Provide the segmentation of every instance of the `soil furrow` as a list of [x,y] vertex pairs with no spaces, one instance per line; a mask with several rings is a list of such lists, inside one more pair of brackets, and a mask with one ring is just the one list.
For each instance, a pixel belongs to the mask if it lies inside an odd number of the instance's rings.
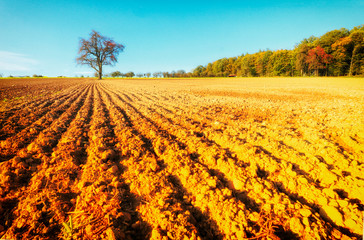
[[[258,146],[253,146],[257,150],[263,150],[247,157],[250,163],[254,162],[254,157],[258,167],[248,167],[247,171],[244,171],[243,164],[239,164],[238,159],[233,159],[228,155],[237,155],[233,152],[231,152],[226,148],[222,148],[217,144],[218,149],[214,149],[209,145],[215,145],[210,141],[204,142],[199,134],[195,132],[190,133],[187,129],[194,129],[193,126],[184,127],[156,112],[161,109],[159,105],[156,108],[146,113],[154,119],[158,119],[158,125],[164,129],[168,129],[180,139],[188,139],[188,141],[182,141],[188,146],[190,151],[196,151],[199,155],[199,159],[204,159],[205,162],[215,169],[224,174],[226,178],[230,181],[232,185],[240,181],[249,183],[251,178],[262,177],[262,181],[269,181],[260,188],[253,181],[253,185],[245,184],[244,192],[248,192],[252,199],[262,199],[265,203],[275,199],[270,199],[271,195],[276,196],[280,195],[275,186],[276,186],[293,200],[298,201],[306,207],[304,208],[295,206],[291,206],[291,209],[285,209],[286,212],[298,212],[308,207],[314,212],[318,212],[325,219],[332,217],[326,214],[322,208],[326,204],[314,201],[317,199],[331,199],[328,201],[336,201],[348,207],[343,212],[343,218],[358,221],[357,217],[359,213],[355,208],[359,207],[355,204],[350,204],[350,199],[343,200],[336,196],[332,196],[334,192],[323,192],[321,187],[317,188],[313,179],[304,174],[295,164],[288,161],[283,162],[287,165],[284,173],[288,173],[289,177],[298,177],[299,183],[310,183],[309,187],[289,183],[288,188],[284,183],[290,180],[282,182],[274,178],[268,177],[267,174],[273,174],[270,172],[265,172],[260,160],[264,158],[267,165],[266,159],[274,157],[269,152]],[[253,168],[256,168],[256,174],[253,174],[250,179],[240,179],[236,176],[249,176],[249,173],[254,173]],[[278,159],[276,160],[270,160],[268,165],[273,166],[275,161],[278,167],[283,160]],[[223,154],[218,154],[219,148],[224,149],[230,152],[227,156]],[[261,189],[269,190],[271,194],[266,195],[261,193]],[[221,164],[220,157],[231,164]],[[265,157],[256,158],[261,154],[265,154]],[[287,222],[293,216],[287,216]],[[345,227],[352,227],[349,222]],[[336,227],[344,227],[343,222],[342,224]],[[184,134],[180,129],[185,129]],[[278,172],[280,176],[285,175]],[[268,187],[273,185],[273,189]],[[263,196],[269,198],[265,200]],[[254,189],[257,190],[253,195]],[[280,196],[282,200],[285,197]],[[240,153],[237,157],[241,157]]]
[[[52,153],[52,157],[45,157],[40,165],[37,166],[37,170],[33,175],[23,197],[18,198],[19,203],[13,212],[13,222],[12,227],[8,230],[6,235],[11,238],[20,236],[26,238],[36,235],[45,239],[52,239],[61,233],[62,222],[66,222],[67,213],[72,209],[77,195],[72,189],[81,167],[79,166],[82,159],[86,158],[85,153],[87,138],[88,123],[92,112],[92,107],[93,93],[92,89],[88,89],[86,98],[83,104],[70,124],[66,132],[62,135],[60,140]],[[32,165],[28,158],[24,161]]]
[[[308,205],[308,207],[313,213],[320,214],[322,218],[331,222],[332,225],[350,235],[351,235],[349,230],[345,230],[345,227],[355,231],[361,227],[353,222],[361,223],[358,217],[360,214],[356,208],[361,205],[354,204],[350,204],[358,201],[341,200],[335,192],[321,192],[321,188],[314,188],[315,185],[312,178],[307,178],[307,174],[303,175],[299,168],[288,161],[283,162],[287,165],[283,170],[285,174],[279,174],[281,170],[277,170],[282,168],[280,159],[272,159],[273,156],[266,150],[258,146],[250,146],[251,149],[255,150],[252,155],[249,156],[237,154],[239,159],[245,159],[250,160],[246,163],[252,162],[257,173],[262,175],[274,173],[280,177],[280,179],[270,176],[268,177],[269,185],[277,185],[280,191],[282,191],[290,197],[294,201],[299,201],[299,204]],[[180,121],[186,126],[185,129],[192,129],[193,135],[184,133],[183,135],[174,134],[180,139],[188,139],[185,143],[190,145],[197,153],[199,148],[203,151],[198,154],[205,155],[209,146],[211,142],[205,144],[200,144],[199,138],[204,136],[203,132],[200,137],[199,135],[200,131],[194,132],[195,126],[198,121],[193,121],[187,119],[187,121]],[[181,132],[181,128],[177,126],[173,126],[173,121],[163,116],[170,113],[169,109],[165,113],[154,116],[152,115],[159,111],[164,108],[159,105],[150,105],[143,107],[149,111],[145,114],[159,121],[159,126],[166,125],[163,129],[175,130],[176,133]],[[346,211],[342,213],[341,217],[334,218],[328,211],[326,205],[328,203],[320,202],[316,203],[319,198],[324,199],[331,199],[330,207],[335,201],[348,207]],[[236,169],[241,169],[241,164],[225,167],[221,165],[217,166],[215,163],[215,168],[220,170],[223,169],[222,173],[232,172]],[[219,156],[209,153],[206,155],[209,162],[216,163]],[[298,172],[299,178],[296,183],[290,179],[282,179],[282,177],[288,173],[289,178],[290,178],[293,173],[295,178]],[[245,179],[240,180],[240,179],[233,176],[229,178],[229,173],[228,178],[230,182],[246,182]],[[226,145],[227,142],[237,142],[230,139],[220,139],[219,143]],[[265,165],[272,167],[275,167],[275,171],[269,172],[265,167]],[[274,190],[267,188],[272,192],[274,196],[278,196],[275,189]],[[249,148],[245,148],[242,152],[241,148],[239,153],[249,151]],[[256,158],[257,152],[259,155],[263,154],[263,157]],[[327,229],[328,232],[332,231],[330,225]],[[300,183],[304,181],[311,184],[310,185]],[[138,104],[138,111],[142,105],[143,104]],[[323,225],[323,221],[321,219],[319,225]],[[190,121],[194,124],[187,124],[185,123]],[[334,205],[335,210],[340,205]],[[196,138],[195,142],[190,140]],[[174,120],[179,120],[182,118],[177,118]],[[171,124],[166,124],[169,120]],[[257,160],[252,161],[252,157]],[[345,223],[340,218],[345,219]],[[233,150],[241,147],[240,145]],[[236,162],[235,159],[230,162]],[[259,189],[256,195],[259,195]],[[331,220],[335,218],[335,222]],[[245,175],[243,174],[235,174],[238,175]],[[292,211],[293,213],[299,211]],[[251,189],[249,192],[251,195]],[[270,197],[268,196],[268,202]]]
[[217,236],[208,230],[207,219],[202,220],[198,225],[196,221],[196,214],[200,220],[203,214],[198,214],[198,210],[190,204],[186,202],[185,196],[181,188],[171,182],[172,175],[166,171],[165,163],[158,159],[154,151],[150,149],[149,143],[133,126],[133,124],[122,109],[118,105],[115,99],[110,94],[108,90],[105,90],[105,98],[110,110],[112,118],[122,122],[115,126],[120,148],[125,157],[122,162],[126,169],[123,175],[131,190],[134,194],[139,195],[139,212],[143,220],[151,225],[152,229],[150,233],[151,239],[160,238],[164,236],[174,239],[197,239],[198,236],[210,239]]
[[93,239],[95,235],[102,239],[123,239],[129,234],[128,229],[133,223],[131,217],[134,213],[131,201],[131,196],[127,194],[123,181],[119,176],[123,166],[117,161],[120,157],[120,155],[115,147],[116,142],[114,127],[111,123],[108,116],[108,111],[100,96],[100,91],[95,84],[95,90],[93,112],[90,124],[90,129],[88,133],[89,143],[86,150],[87,154],[87,160],[82,167],[82,172],[78,179],[77,187],[80,193],[77,197],[73,214],[71,213],[76,230],[73,234],[74,238]]
[[[57,145],[62,135],[67,129],[72,120],[74,119],[78,111],[81,107],[89,89],[88,88],[79,96],[69,105],[63,105],[62,113],[57,119],[53,119],[49,126],[41,132],[39,134],[35,140],[25,148],[20,150],[17,156],[13,157],[11,160],[1,163],[1,165],[6,171],[1,172],[1,177],[2,183],[0,188],[1,192],[0,196],[5,197],[8,195],[10,190],[16,192],[18,188],[27,185],[33,173],[37,171],[37,167],[44,161],[48,161],[52,153],[52,149]],[[24,159],[28,161],[28,163],[21,160]]]
[[130,79],[40,79],[3,79],[0,84],[0,184],[0,239],[156,239],[275,239],[361,239],[364,207],[364,177],[364,139],[363,122],[364,90],[359,79],[318,79],[314,78],[244,79]]
[[152,120],[143,115],[126,100],[121,98],[119,95],[114,95],[120,100],[120,104],[124,105],[127,113],[134,122],[138,122],[137,128],[142,129],[149,129],[149,132],[144,130],[145,136],[152,140],[153,147],[159,158],[163,160],[167,165],[167,170],[179,179],[189,195],[191,195],[192,203],[196,207],[200,208],[203,213],[206,214],[216,221],[219,228],[214,230],[219,232],[228,238],[236,238],[240,239],[247,236],[247,232],[251,234],[246,228],[248,224],[248,217],[249,213],[244,204],[238,201],[232,196],[232,191],[224,187],[219,188],[218,185],[222,185],[217,178],[211,175],[202,165],[195,162],[191,159],[191,154],[180,146],[170,135],[157,129]]
[[16,155],[21,149],[32,142],[42,131],[46,129],[54,122],[58,120],[71,104],[75,101],[80,101],[81,98],[84,98],[87,91],[87,87],[79,94],[71,96],[63,102],[57,102],[55,106],[48,112],[44,115],[41,113],[35,113],[35,120],[32,124],[21,131],[12,137],[5,140],[1,141],[0,148],[0,157],[1,161],[6,161],[10,159]]
[[[304,169],[309,169],[306,171],[313,179],[315,175],[319,175],[319,180],[326,184],[326,180],[331,179],[324,176],[327,171],[322,171],[320,170],[316,172],[314,167],[309,168],[318,164],[316,156],[318,156],[323,152],[325,156],[329,155],[328,159],[331,165],[337,169],[341,169],[349,167],[348,159],[343,161],[343,158],[354,158],[353,160],[358,159],[357,154],[353,152],[347,156],[335,152],[339,151],[339,147],[336,147],[337,144],[322,139],[319,143],[317,139],[311,140],[309,136],[319,135],[320,130],[316,130],[316,132],[312,132],[313,127],[305,128],[300,124],[294,124],[290,122],[280,124],[280,120],[274,119],[274,121],[264,122],[260,129],[256,129],[253,135],[243,134],[238,137],[245,139],[244,141],[255,142],[255,145],[259,145],[268,150],[273,154],[277,156],[282,156],[286,158],[295,160],[294,164],[299,168]],[[220,134],[229,135],[236,138],[236,129],[240,129],[242,125],[240,119],[234,119],[230,117],[234,111],[219,112],[217,115],[213,110],[208,112],[200,111],[191,113],[188,109],[184,114],[202,119],[204,119],[209,115],[213,114],[216,115],[215,121],[222,125],[223,130]],[[324,166],[332,172],[332,175],[339,170],[330,169],[330,166]],[[291,145],[300,147],[301,148],[287,146],[284,142],[291,142]],[[355,177],[359,171],[355,171],[355,167],[351,171]],[[306,133],[305,136],[301,136],[301,132]],[[319,118],[312,122],[319,122]],[[171,105],[168,103],[164,103],[163,105]],[[309,143],[314,141],[315,145]],[[358,191],[350,191],[354,193]]]
[[[30,114],[33,110],[37,110],[52,102],[56,99],[58,98],[62,98],[67,95],[73,92],[74,93],[79,91],[80,86],[83,87],[83,85],[77,85],[77,87],[72,87],[61,90],[58,92],[47,94],[42,95],[44,96],[39,97],[35,97],[35,99],[24,99],[24,101],[21,101],[18,105],[14,104],[12,104],[10,108],[4,110],[0,110],[0,128],[1,126],[0,132],[4,132],[2,129],[5,124],[6,123],[10,124],[15,122],[9,122],[9,118],[14,117],[12,116],[17,117],[18,114],[17,111],[21,111],[28,110]],[[21,118],[18,120],[20,120],[24,121],[25,120]]]
[[0,140],[5,140],[5,139],[14,135],[22,130],[50,111],[58,105],[61,104],[72,95],[77,95],[85,89],[82,89],[71,91],[67,91],[67,94],[62,95],[58,94],[50,98],[46,97],[39,101],[34,104],[27,105],[20,108],[13,109],[2,113],[5,115],[0,117],[0,130],[1,128],[0,136]]
[[[139,103],[139,111],[145,111],[145,114],[156,120],[159,127],[172,133],[185,144],[190,152],[196,152],[195,157],[198,161],[203,163],[217,175],[219,179],[226,182],[231,190],[246,204],[252,208],[258,208],[260,215],[275,215],[275,218],[279,218],[283,226],[298,212],[311,209],[315,214],[316,210],[312,209],[312,204],[306,207],[306,201],[302,201],[295,204],[297,197],[286,191],[285,194],[281,194],[275,187],[277,185],[282,186],[282,183],[276,182],[266,178],[265,174],[259,166],[261,158],[257,158],[256,154],[245,157],[252,163],[252,159],[255,158],[255,163],[247,167],[247,163],[239,161],[240,160],[231,156],[236,154],[229,151],[229,149],[223,148],[219,145],[207,140],[201,135],[193,131],[194,127],[183,122],[182,126],[178,118],[172,120],[159,113],[163,107],[158,105],[146,107]],[[271,208],[277,200],[271,196],[279,197],[283,203],[279,208]],[[323,226],[325,221],[319,220],[318,226]],[[315,223],[307,221],[311,228]],[[260,177],[260,181],[255,180]],[[291,197],[289,199],[286,194]]]
[[[320,167],[316,170],[309,170],[310,174],[299,168],[306,166],[302,163],[307,163],[307,159],[298,152],[292,152],[293,148],[288,148],[278,147],[279,141],[272,141],[273,137],[269,135],[269,142],[263,145],[261,141],[256,143],[264,146],[268,146],[270,150],[278,149],[280,152],[273,151],[279,155],[282,159],[276,157],[269,151],[258,145],[257,146],[246,144],[238,139],[232,137],[226,129],[222,132],[214,131],[209,128],[212,124],[205,121],[202,117],[195,120],[177,117],[172,114],[173,110],[167,109],[165,110],[163,106],[156,104],[152,111],[149,104],[150,114],[163,110],[166,112],[152,118],[158,119],[162,125],[168,122],[175,125],[176,121],[180,127],[166,126],[165,129],[175,129],[178,133],[181,127],[186,129],[187,133],[180,138],[189,140],[186,142],[196,149],[202,149],[202,156],[208,147],[200,146],[198,138],[205,140],[206,136],[214,141],[208,141],[208,144],[220,143],[226,149],[233,150],[231,154],[241,153],[245,153],[236,155],[241,159],[247,159],[246,163],[253,162],[254,157],[259,170],[264,170],[270,182],[275,184],[293,200],[299,200],[302,204],[307,205],[315,211],[320,213],[323,218],[330,220],[334,218],[338,220],[332,224],[340,227],[349,228],[354,232],[359,233],[360,225],[360,212],[361,204],[357,204],[363,196],[360,192],[354,190],[356,186],[351,176],[331,184],[338,178],[334,174],[330,172],[328,167],[317,161],[315,165]],[[342,208],[341,213],[336,214],[336,218],[327,212],[326,207],[328,203],[337,209]],[[322,192],[323,187],[311,176],[315,176],[319,175],[326,182],[325,186],[330,188]],[[254,156],[246,156],[246,152],[250,149],[255,149]],[[352,191],[349,195],[343,186],[349,187]],[[291,151],[285,155],[279,153],[288,149]],[[266,136],[273,131],[265,131],[261,136]],[[170,115],[174,120],[163,117]],[[191,144],[191,139],[195,138],[196,142]],[[257,155],[267,155],[257,159]],[[236,165],[235,168],[240,168],[240,165]],[[253,142],[249,138],[247,142]],[[245,149],[239,149],[246,145]],[[317,170],[321,174],[316,174]],[[294,162],[289,161],[293,158]],[[295,177],[297,180],[290,179]],[[218,169],[224,169],[219,166]],[[283,177],[288,174],[287,178]],[[279,175],[279,179],[275,178]],[[341,219],[345,219],[344,223]],[[191,132],[194,134],[187,134]]]

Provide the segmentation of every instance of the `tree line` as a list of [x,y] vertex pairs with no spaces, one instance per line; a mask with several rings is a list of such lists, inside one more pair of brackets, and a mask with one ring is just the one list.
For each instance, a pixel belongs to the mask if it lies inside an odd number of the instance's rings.
[[160,72],[162,71],[152,73],[148,72],[149,73],[135,73],[131,71],[126,73],[123,73],[119,71],[115,71],[111,73],[104,75],[107,77],[111,77],[115,78],[120,77],[133,78],[131,77],[146,78],[151,78],[149,77],[158,78],[173,78],[177,77],[178,78],[193,77],[192,74],[192,73],[187,72],[184,70],[177,70],[179,71],[175,71],[167,72],[169,71]]
[[246,54],[236,57],[220,59],[205,66],[200,65],[191,72],[194,77],[218,77],[237,76],[248,77],[271,76],[345,76],[364,75],[364,25],[360,25],[350,30],[343,28],[339,30],[330,31],[319,37],[312,36],[303,40],[295,46],[293,50],[260,51],[253,54]]
[[247,53],[237,57],[223,58],[205,65],[199,65],[189,73],[182,70],[167,72],[144,73],[134,74],[133,72],[123,73],[118,71],[108,74],[108,77],[152,77],[157,78],[162,77],[166,78],[179,77],[183,78],[188,77],[226,77],[230,76],[247,77],[293,76],[353,76],[364,75],[364,24],[349,30],[345,28],[330,31],[319,37],[312,36],[304,39],[291,50],[277,50],[273,51],[269,50],[261,51],[251,54]]

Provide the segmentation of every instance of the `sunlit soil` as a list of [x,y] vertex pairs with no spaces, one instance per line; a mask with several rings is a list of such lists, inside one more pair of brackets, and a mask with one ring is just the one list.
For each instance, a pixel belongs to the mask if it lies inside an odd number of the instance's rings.
[[361,239],[363,234],[364,188],[364,78],[232,78],[228,79],[118,80],[102,80],[76,79],[0,80],[0,202],[0,238],[15,239],[258,239]]

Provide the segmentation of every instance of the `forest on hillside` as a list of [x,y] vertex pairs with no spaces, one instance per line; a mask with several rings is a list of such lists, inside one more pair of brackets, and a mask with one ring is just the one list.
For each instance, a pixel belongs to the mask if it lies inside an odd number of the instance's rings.
[[319,37],[312,36],[303,40],[295,46],[293,50],[260,51],[252,54],[244,54],[237,57],[223,58],[203,66],[201,65],[195,68],[190,75],[197,77],[215,77],[238,76],[246,77],[273,76],[347,76],[364,75],[364,24],[350,30],[343,28],[336,30],[330,31]]

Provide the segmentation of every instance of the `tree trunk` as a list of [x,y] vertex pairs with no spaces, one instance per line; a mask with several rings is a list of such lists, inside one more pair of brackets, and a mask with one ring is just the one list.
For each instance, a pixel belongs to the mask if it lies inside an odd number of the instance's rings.
[[98,76],[98,80],[101,80],[102,78],[102,65],[99,66]]
[[353,72],[353,63],[356,50],[356,47],[354,47],[351,58],[349,72],[349,76],[352,76]]

